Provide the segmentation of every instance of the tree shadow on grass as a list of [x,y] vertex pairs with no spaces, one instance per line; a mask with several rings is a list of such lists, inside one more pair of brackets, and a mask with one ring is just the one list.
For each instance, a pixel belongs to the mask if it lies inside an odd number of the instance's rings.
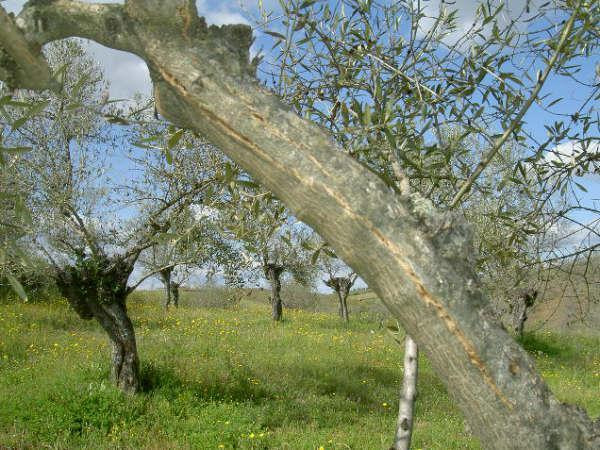
[[[333,370],[322,368],[314,368],[299,366],[292,369],[297,376],[297,384],[302,392],[315,394],[321,396],[343,398],[354,410],[365,412],[381,407],[383,401],[395,406],[397,397],[389,398],[389,391],[399,394],[403,377],[402,368],[382,368],[363,364],[338,366]],[[418,401],[421,405],[422,411],[438,408],[454,408],[453,404],[443,383],[437,375],[422,365],[418,380]]]
[[70,333],[75,331],[82,332],[93,332],[101,329],[95,320],[83,320],[79,318],[71,308],[61,305],[60,308],[62,308],[59,315],[41,316],[31,320],[41,329],[48,329],[56,331],[66,332]]
[[171,400],[179,397],[183,393],[189,394],[200,401],[211,401],[227,403],[248,402],[259,404],[272,398],[272,394],[266,389],[259,385],[252,383],[252,377],[245,373],[237,372],[230,373],[226,378],[215,377],[207,381],[190,381],[182,379],[175,369],[157,365],[151,362],[143,362],[141,369],[141,393],[160,395]]
[[525,333],[521,338],[517,340],[524,349],[530,353],[534,354],[544,354],[549,357],[554,358],[568,358],[573,351],[571,347],[565,344],[560,345],[541,338],[535,334],[531,333]]
[[371,367],[366,365],[348,366],[335,367],[335,370],[314,368],[299,366],[292,369],[297,376],[299,387],[305,392],[311,392],[317,395],[331,396],[335,395],[343,397],[356,404],[359,409],[369,409],[380,405],[381,399],[376,397],[373,386],[388,387],[394,387],[399,386],[398,380],[402,372],[391,369]]

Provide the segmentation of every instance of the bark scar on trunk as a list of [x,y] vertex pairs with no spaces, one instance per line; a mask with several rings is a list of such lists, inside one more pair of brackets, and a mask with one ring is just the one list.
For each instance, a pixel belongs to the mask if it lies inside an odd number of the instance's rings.
[[[503,393],[499,387],[492,378],[488,369],[481,358],[472,342],[467,338],[457,322],[450,314],[441,301],[431,294],[425,287],[424,283],[418,276],[409,262],[405,260],[399,247],[385,237],[377,227],[370,221],[365,218],[354,213],[352,207],[342,200],[343,199],[331,192],[332,195],[353,219],[357,221],[362,221],[379,240],[385,246],[396,256],[396,260],[408,278],[413,284],[419,298],[423,300],[427,305],[434,308],[438,317],[442,320],[446,327],[457,339],[467,354],[471,363],[480,371],[486,383],[504,405],[513,410],[513,405]],[[326,185],[321,188],[327,190]]]
[[164,80],[171,86],[177,88],[180,92],[182,96],[187,96],[187,89],[175,76],[168,72],[163,68],[159,67],[159,71]]
[[[461,329],[457,321],[453,318],[448,310],[444,307],[443,303],[427,290],[423,282],[418,276],[409,262],[405,260],[403,254],[398,246],[384,236],[378,228],[370,221],[365,218],[354,213],[352,207],[345,202],[338,196],[334,196],[332,191],[331,194],[354,220],[358,221],[362,221],[379,240],[385,246],[396,256],[396,260],[408,278],[413,284],[419,298],[423,300],[427,305],[434,308],[438,317],[442,320],[446,327],[457,339],[467,354],[471,363],[480,371],[486,383],[504,405],[513,410],[513,405],[503,393],[499,387],[492,378],[488,369],[479,355],[473,343],[469,340]],[[324,185],[322,189],[328,189]]]
[[406,264],[405,273],[413,282],[420,298],[427,304],[435,308],[437,316],[443,321],[449,331],[455,335],[469,357],[470,362],[480,371],[485,381],[497,396],[509,409],[513,409],[513,405],[503,393],[499,387],[494,381],[472,342],[467,338],[456,321],[451,316],[449,312],[438,299],[428,292],[422,282],[407,262],[399,258],[400,265],[404,267]]
[[[480,371],[485,382],[503,404],[513,410],[513,405],[503,393],[491,376],[489,371],[473,344],[462,331],[458,323],[440,301],[427,291],[422,280],[417,276],[409,262],[405,260],[399,247],[385,237],[375,225],[365,217],[360,216],[354,212],[352,207],[342,198],[326,186],[320,186],[331,195],[353,220],[362,222],[396,257],[397,262],[413,285],[419,297],[428,305],[434,307],[437,315],[443,322],[448,330],[454,335],[467,354],[470,362]],[[247,146],[252,148],[256,153],[265,157],[266,153],[256,143],[246,136],[237,132],[224,120],[198,103],[195,105],[207,116],[221,126],[228,136],[235,140],[244,142]],[[167,83],[178,91],[186,98],[190,93],[174,76],[162,68],[157,68]],[[287,172],[296,172],[291,168],[287,168]],[[303,180],[299,177],[296,177],[301,184]],[[300,147],[303,143],[295,143]],[[319,164],[325,174],[323,166]],[[165,117],[169,116],[167,111]]]
[[191,37],[189,33],[192,23],[192,18],[186,6],[188,5],[183,5],[179,7],[178,6],[177,10],[180,16],[182,17],[183,23],[182,35],[187,42],[191,44]]

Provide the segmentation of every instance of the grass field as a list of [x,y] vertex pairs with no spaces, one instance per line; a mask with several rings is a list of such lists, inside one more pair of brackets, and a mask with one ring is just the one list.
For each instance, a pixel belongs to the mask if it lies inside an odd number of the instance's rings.
[[[123,395],[109,384],[109,347],[107,337],[94,322],[83,322],[62,302],[38,304],[0,303],[0,448],[193,448],[388,449],[394,431],[398,390],[402,374],[401,349],[369,314],[355,314],[349,326],[344,326],[334,314],[286,309],[284,323],[271,323],[268,305],[244,300],[235,307],[225,309],[185,306],[166,312],[154,301],[142,301],[144,294],[130,300],[130,312],[136,327],[145,390],[133,397]],[[539,369],[559,399],[577,403],[595,417],[600,416],[600,337],[560,336],[546,332],[527,336],[523,343],[536,358]],[[425,359],[421,360],[414,448],[460,449],[480,448],[478,441],[466,434],[461,416]]]

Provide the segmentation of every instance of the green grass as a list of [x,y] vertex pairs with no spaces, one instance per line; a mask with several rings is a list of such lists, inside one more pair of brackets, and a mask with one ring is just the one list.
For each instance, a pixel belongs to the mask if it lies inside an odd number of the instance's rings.
[[[285,323],[271,323],[268,306],[245,300],[233,309],[202,308],[190,305],[166,312],[155,302],[142,302],[140,294],[130,302],[130,312],[136,327],[142,368],[143,392],[132,397],[121,394],[109,384],[109,348],[107,338],[94,322],[82,322],[64,303],[0,304],[0,448],[200,448],[367,449],[388,448],[394,431],[402,359],[399,346],[366,314],[352,316],[351,326],[345,327],[334,314],[285,310]],[[559,399],[580,404],[593,416],[600,416],[600,368],[600,339],[544,334],[527,336],[523,343],[535,356],[542,373]],[[481,447],[464,430],[463,419],[425,359],[421,363],[414,448],[460,449]]]

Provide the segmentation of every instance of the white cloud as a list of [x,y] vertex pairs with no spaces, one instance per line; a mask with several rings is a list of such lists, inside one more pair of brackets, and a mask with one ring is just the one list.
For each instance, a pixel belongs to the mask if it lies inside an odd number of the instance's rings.
[[546,160],[550,162],[556,161],[568,164],[574,164],[578,158],[583,154],[593,155],[600,154],[600,141],[596,141],[590,142],[584,147],[581,142],[572,141],[568,141],[560,144],[546,154]]
[[[477,20],[481,23],[481,16],[478,20],[477,13],[477,9],[483,0],[458,0],[451,2],[440,0],[433,0],[426,2],[421,2],[422,11],[426,17],[420,21],[420,37],[424,37],[434,24],[436,20],[444,10],[448,12],[457,11],[456,30],[448,34],[445,38],[446,44],[452,44],[467,34],[471,29]],[[505,4],[497,19],[500,26],[507,25],[524,11],[528,4],[531,12],[535,11],[535,0],[493,0],[489,2],[493,12],[501,3]],[[487,31],[491,30],[491,22],[486,28]],[[415,1],[415,10],[417,2]]]
[[247,9],[238,2],[231,1],[227,2],[221,2],[202,0],[197,0],[196,3],[199,15],[204,17],[208,25],[213,25],[236,24],[240,23],[245,24],[249,24],[249,23],[242,13]]
[[[132,54],[107,48],[94,42],[89,42],[89,49],[94,59],[98,61],[103,69],[106,77],[110,84],[110,98],[131,99],[137,92],[147,95],[151,95],[151,81],[146,64],[138,57]],[[249,23],[242,14],[244,8],[240,7],[238,2],[218,2],[203,0],[197,0],[197,6],[200,15],[204,16],[208,24],[222,25],[232,23]],[[5,0],[0,4],[9,12],[19,13],[26,1],[24,0]],[[98,3],[123,3],[123,0],[102,0]],[[94,2],[90,0],[84,0],[90,3]],[[250,0],[245,0],[246,4]]]
[[[247,19],[245,18],[238,12],[226,10],[221,10],[217,11],[207,11],[204,15],[207,23],[210,24],[220,25],[227,24],[249,24]],[[200,12],[201,16],[203,14]]]
[[98,61],[104,72],[106,78],[110,84],[110,96],[114,99],[131,99],[134,94],[138,92],[146,96],[151,95],[151,84],[150,75],[146,63],[140,58],[132,54],[108,48],[91,41],[87,41],[87,48],[93,58]]
[[584,161],[589,160],[591,156],[600,156],[600,141],[589,141],[584,146],[581,142],[573,141],[569,141],[559,144],[545,154],[544,162],[551,167],[557,167],[564,166],[568,168],[574,168],[575,175],[591,181],[597,181],[600,177],[600,165],[596,162],[592,162],[589,166],[586,172],[580,171],[578,167]]
[[586,248],[593,246],[600,242],[600,219],[596,218],[578,223],[573,222],[566,219],[558,223],[551,226],[547,235],[549,247],[557,251],[561,251],[570,252],[577,249]]

